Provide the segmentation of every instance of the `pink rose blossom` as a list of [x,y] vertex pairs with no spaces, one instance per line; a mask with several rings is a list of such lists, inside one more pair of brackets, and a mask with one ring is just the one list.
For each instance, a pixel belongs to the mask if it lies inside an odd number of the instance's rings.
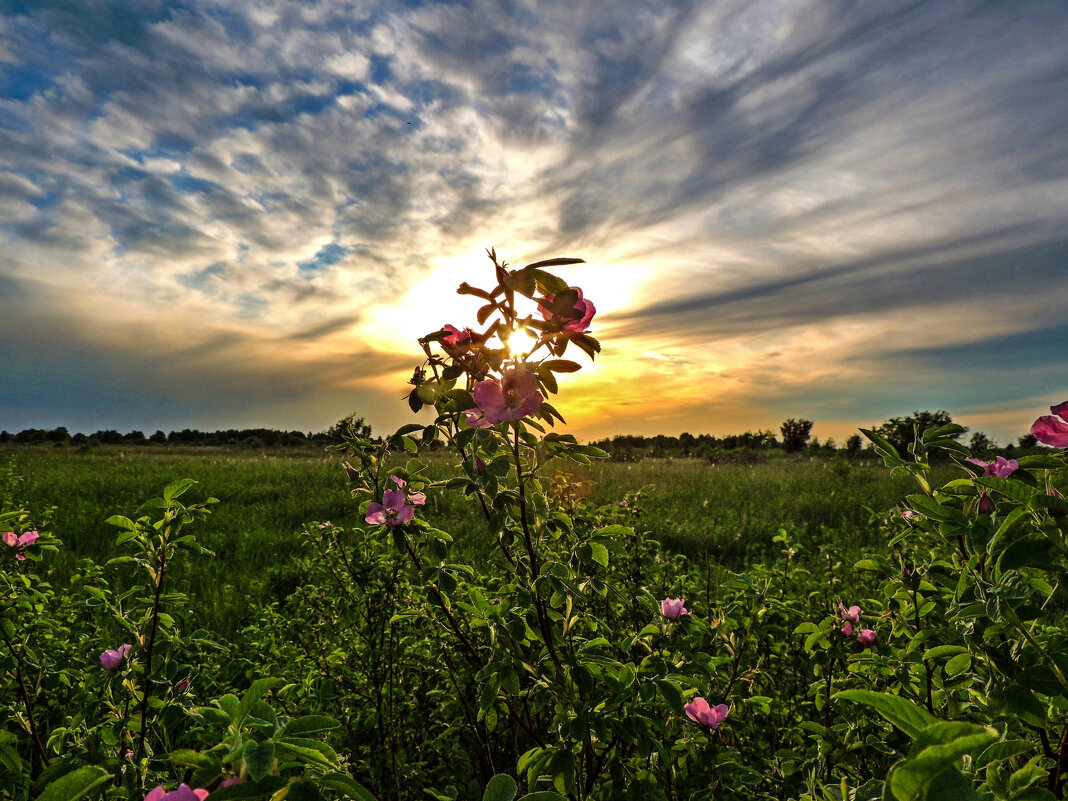
[[131,644],[124,644],[117,649],[110,649],[106,650],[100,654],[99,659],[101,666],[108,671],[114,671],[118,669],[122,661],[132,648]]
[[[582,290],[577,287],[569,287],[577,293],[578,299],[572,309],[556,318],[561,321],[562,329],[577,333],[585,333],[596,311],[593,302],[584,299]],[[539,311],[545,319],[549,320],[554,318],[553,312],[548,308],[553,302],[555,295],[550,294],[544,297],[542,303],[538,307]]]
[[2,534],[2,541],[8,546],[20,549],[16,555],[16,559],[20,561],[25,561],[25,556],[23,550],[30,545],[34,544],[39,538],[39,532],[35,531],[28,531],[19,536],[12,531]]
[[368,506],[365,521],[373,525],[380,525],[385,524],[391,528],[395,528],[411,520],[414,516],[414,506],[405,504],[406,496],[404,489],[384,490],[383,503],[373,502]]
[[911,509],[906,509],[901,512],[901,516],[910,523],[916,522],[917,520],[922,519],[922,515],[918,513]]
[[193,790],[187,784],[183,783],[176,789],[170,792],[166,792],[161,784],[147,794],[144,801],[202,801],[209,796],[209,791],[204,789],[199,789]]
[[994,462],[985,462],[981,460],[973,458],[967,458],[966,461],[983,469],[982,477],[991,477],[1006,478],[1018,469],[1020,464],[1015,460],[1006,460],[1003,456],[998,456]]
[[1068,447],[1068,400],[1050,408],[1053,415],[1039,417],[1031,427],[1030,432],[1039,441],[1055,447]]
[[722,703],[712,708],[703,697],[697,696],[690,702],[684,705],[684,709],[688,717],[695,722],[716,730],[729,713],[729,707]]
[[506,371],[499,383],[496,379],[488,379],[480,382],[473,390],[473,398],[489,424],[513,421],[536,413],[542,404],[543,398],[537,388],[535,376],[525,370],[518,370],[513,368]]
[[865,628],[860,631],[857,635],[857,642],[859,643],[865,648],[871,647],[876,641],[876,634],[873,630]]
[[[407,500],[414,505],[425,505],[426,499],[425,493],[421,492],[408,493]],[[396,476],[391,476],[391,479],[402,489],[406,489],[408,484],[407,481]]]
[[451,332],[442,340],[444,344],[450,347],[455,347],[461,343],[472,339],[468,331],[459,329],[449,324],[445,324],[442,329]]
[[685,601],[681,598],[674,598],[666,597],[661,602],[661,610],[664,617],[670,620],[675,620],[682,616],[692,614],[684,607]]
[[482,411],[476,407],[465,411],[465,421],[470,428],[479,429],[489,428],[492,424],[486,420]]
[[848,636],[852,636],[854,631],[854,624],[858,624],[860,619],[861,611],[860,607],[855,605],[849,607],[848,610],[840,601],[839,606],[839,614],[844,623],[840,630],[843,635]]

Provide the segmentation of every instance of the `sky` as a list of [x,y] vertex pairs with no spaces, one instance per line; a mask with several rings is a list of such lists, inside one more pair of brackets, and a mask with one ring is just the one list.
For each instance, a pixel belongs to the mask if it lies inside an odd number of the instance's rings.
[[847,2],[836,0],[421,3],[265,0],[0,0],[0,429],[65,426],[72,431],[266,427],[317,431],[356,411],[380,434],[414,419],[403,398],[420,353],[414,339],[446,324],[473,325],[477,301],[454,294],[460,281],[492,287],[488,247],[515,266],[556,255],[586,261],[559,271],[598,307],[590,331],[604,346],[595,363],[564,377],[555,403],[576,435],[726,433],[777,428],[786,417],[808,417],[821,440],[921,409],[946,409],[957,421],[1007,444],[1068,395],[1068,9],[1064,2]]

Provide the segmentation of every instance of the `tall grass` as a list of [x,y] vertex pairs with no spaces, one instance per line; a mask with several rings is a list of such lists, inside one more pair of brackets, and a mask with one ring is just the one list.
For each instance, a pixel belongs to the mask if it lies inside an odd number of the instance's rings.
[[[36,513],[55,506],[52,529],[65,543],[53,569],[54,581],[68,581],[78,560],[86,556],[102,562],[113,555],[114,529],[103,522],[112,514],[129,514],[173,480],[189,476],[200,483],[186,496],[195,501],[212,495],[220,500],[207,522],[199,525],[198,541],[215,552],[215,557],[184,558],[173,575],[191,594],[201,624],[221,634],[229,634],[245,623],[247,610],[275,598],[293,584],[293,558],[298,549],[297,530],[311,520],[351,526],[360,519],[336,456],[306,452],[266,452],[245,450],[101,447],[92,449],[28,448],[0,451],[0,462],[12,459],[23,480],[17,500]],[[626,493],[650,486],[640,524],[671,550],[737,570],[750,561],[776,557],[779,547],[771,540],[783,528],[803,547],[849,543],[859,547],[875,535],[870,510],[885,511],[911,490],[907,483],[890,479],[883,467],[831,459],[777,460],[762,464],[715,465],[693,459],[651,459],[631,464],[599,462],[589,467],[564,466],[592,504],[616,504]],[[432,494],[423,512],[439,527],[452,532],[466,560],[486,559],[493,547],[476,505],[455,494]],[[445,454],[429,455],[431,476],[444,476],[454,460]]]

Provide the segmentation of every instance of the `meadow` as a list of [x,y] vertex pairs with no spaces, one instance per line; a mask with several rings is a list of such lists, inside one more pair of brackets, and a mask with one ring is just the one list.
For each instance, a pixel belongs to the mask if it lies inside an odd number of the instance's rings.
[[[53,582],[66,582],[79,559],[105,560],[116,534],[104,521],[114,514],[126,514],[177,478],[192,478],[198,483],[187,494],[198,501],[210,496],[220,499],[198,538],[216,556],[196,563],[194,580],[177,573],[199,612],[201,625],[229,637],[247,622],[249,603],[269,602],[293,583],[294,559],[303,550],[296,534],[308,523],[356,524],[361,519],[338,455],[317,449],[271,450],[234,448],[126,447],[104,445],[88,449],[44,447],[0,447],[0,463],[21,486],[8,488],[36,515],[52,508],[52,532],[64,545],[51,565]],[[647,513],[641,524],[670,551],[738,570],[752,561],[774,561],[781,549],[773,540],[783,529],[796,544],[817,550],[822,543],[856,554],[879,540],[879,513],[895,506],[911,488],[906,479],[893,479],[874,458],[775,456],[749,464],[714,464],[698,459],[647,459],[634,463],[598,461],[589,466],[572,465],[563,471],[571,479],[565,503],[583,501],[598,505],[616,503],[628,493],[646,488]],[[496,543],[486,538],[478,509],[452,494],[429,497],[426,513],[436,526],[452,532],[461,559],[484,561]],[[456,459],[437,450],[424,453],[429,478],[442,479],[455,468]]]

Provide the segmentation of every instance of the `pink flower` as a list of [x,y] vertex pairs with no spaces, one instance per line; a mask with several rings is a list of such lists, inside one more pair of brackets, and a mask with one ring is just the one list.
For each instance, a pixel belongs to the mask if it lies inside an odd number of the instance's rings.
[[684,606],[685,601],[681,598],[674,598],[666,597],[661,602],[661,610],[664,617],[670,620],[675,620],[682,616],[691,614]]
[[[577,287],[569,287],[577,293],[578,299],[572,309],[556,317],[561,323],[562,328],[567,331],[582,333],[588,330],[588,326],[596,311],[593,303],[584,299],[582,290]],[[538,309],[545,319],[549,320],[554,318],[553,312],[545,305],[551,305],[555,296],[551,294],[543,298],[544,305],[539,304]]]
[[1050,408],[1054,416],[1050,415],[1039,417],[1032,426],[1029,432],[1041,442],[1056,447],[1068,447],[1068,406],[1068,400]]
[[988,514],[994,512],[996,507],[989,493],[984,491],[980,496],[978,508],[979,513],[984,514]]
[[712,708],[703,697],[697,696],[690,702],[685,704],[684,709],[688,717],[695,722],[716,730],[729,713],[729,707],[722,703]]
[[242,784],[243,780],[239,776],[234,776],[223,779],[219,786],[219,789],[236,785]]
[[485,421],[491,424],[512,421],[534,414],[541,406],[543,399],[536,385],[536,380],[533,374],[524,370],[513,369],[506,370],[500,382],[495,379],[488,379],[481,382],[475,387],[472,394],[475,401],[484,416]]
[[124,644],[117,649],[112,649],[106,650],[100,654],[99,659],[101,666],[108,671],[114,671],[118,669],[123,659],[133,647],[129,644]]
[[843,635],[848,636],[852,636],[854,631],[853,626],[859,623],[861,612],[860,607],[855,605],[849,607],[848,609],[840,602],[838,606],[841,619],[845,621],[840,630]]
[[901,516],[910,523],[916,522],[917,520],[922,519],[922,515],[918,513],[911,509],[906,509],[901,512]]
[[147,794],[144,801],[202,801],[209,796],[209,791],[204,789],[199,789],[193,790],[187,784],[183,783],[177,789],[168,793],[164,789],[162,785],[158,786]]
[[404,489],[385,490],[382,503],[374,502],[368,505],[365,522],[375,525],[385,524],[391,528],[395,528],[411,520],[414,516],[414,507],[405,503],[406,498]]
[[[425,493],[421,492],[408,493],[407,500],[414,505],[425,505],[426,499]],[[389,477],[402,489],[406,489],[408,483],[407,481],[396,476]]]
[[483,413],[480,409],[474,408],[465,411],[465,421],[470,428],[480,429],[489,428],[492,424],[486,420]]
[[871,647],[876,641],[876,634],[873,630],[865,628],[860,631],[857,635],[857,641],[865,648]]
[[1020,464],[1015,460],[1006,460],[1003,456],[998,456],[995,461],[988,463],[978,459],[972,458],[967,458],[966,461],[983,469],[982,477],[991,477],[1006,478],[1018,469]]
[[442,329],[450,332],[448,336],[444,337],[442,341],[446,345],[450,347],[454,347],[461,343],[471,339],[470,333],[465,330],[460,330],[449,324],[445,324]]
[[16,535],[12,530],[2,535],[2,541],[8,546],[20,549],[16,555],[16,559],[20,561],[25,561],[25,556],[22,552],[26,547],[35,543],[39,538],[39,533],[35,531],[24,532],[21,536]]

